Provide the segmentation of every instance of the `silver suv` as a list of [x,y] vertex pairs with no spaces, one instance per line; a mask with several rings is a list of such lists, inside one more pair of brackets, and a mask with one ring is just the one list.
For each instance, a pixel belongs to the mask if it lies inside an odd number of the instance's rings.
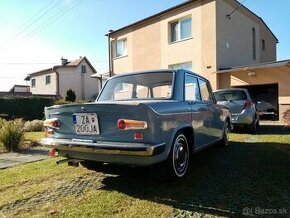
[[223,89],[215,91],[214,92],[215,97],[217,101],[217,104],[223,105],[230,109],[230,110],[232,114],[231,121],[234,126],[248,127],[247,128],[251,131],[249,132],[255,133],[259,124],[259,117],[258,115],[256,106],[247,89],[237,88],[233,88],[229,89]]

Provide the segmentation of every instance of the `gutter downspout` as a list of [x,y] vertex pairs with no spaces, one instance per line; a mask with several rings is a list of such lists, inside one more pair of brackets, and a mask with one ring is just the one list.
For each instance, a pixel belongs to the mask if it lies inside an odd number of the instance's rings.
[[56,74],[56,95],[59,96],[60,96],[60,88],[59,77],[59,73],[60,72],[56,71],[55,67],[56,66],[52,67],[52,72],[53,70]]
[[115,73],[113,72],[114,70],[114,66],[113,66],[111,50],[111,39],[110,41],[111,37],[110,35],[113,31],[114,30],[109,30],[107,34],[105,36],[109,37],[108,38],[108,48],[109,64],[109,77],[113,77],[111,76]]

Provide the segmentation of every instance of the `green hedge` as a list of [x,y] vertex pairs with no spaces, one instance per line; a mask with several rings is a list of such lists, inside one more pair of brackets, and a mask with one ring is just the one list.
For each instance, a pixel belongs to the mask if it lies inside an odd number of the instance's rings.
[[44,117],[44,107],[53,105],[53,101],[55,101],[51,98],[37,97],[2,97],[4,98],[0,98],[0,116],[10,118],[22,118],[26,120],[43,119]]

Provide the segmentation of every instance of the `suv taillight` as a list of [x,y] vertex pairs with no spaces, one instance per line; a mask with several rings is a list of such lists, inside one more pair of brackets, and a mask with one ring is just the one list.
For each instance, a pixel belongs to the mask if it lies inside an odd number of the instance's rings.
[[243,106],[243,110],[249,108],[251,108],[253,106],[253,102],[249,101],[246,101]]

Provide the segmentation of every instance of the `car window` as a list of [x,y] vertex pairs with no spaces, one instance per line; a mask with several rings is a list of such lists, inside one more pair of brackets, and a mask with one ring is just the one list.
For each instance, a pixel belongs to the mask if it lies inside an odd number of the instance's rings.
[[200,89],[201,96],[203,101],[211,101],[211,98],[209,89],[206,81],[200,79],[199,81]]
[[198,82],[197,78],[188,74],[186,74],[185,79],[185,100],[188,101],[201,101],[200,94],[198,86]]
[[98,101],[115,101],[130,100],[138,98],[140,99],[171,98],[172,94],[172,87],[174,76],[174,72],[164,72],[160,73],[158,72],[154,73],[150,72],[150,73],[135,74],[122,76],[113,78],[107,81],[105,86],[98,99]]
[[217,101],[228,101],[243,100],[247,100],[247,96],[245,92],[241,90],[228,90],[224,91],[219,91],[214,93],[215,97],[216,97]]

